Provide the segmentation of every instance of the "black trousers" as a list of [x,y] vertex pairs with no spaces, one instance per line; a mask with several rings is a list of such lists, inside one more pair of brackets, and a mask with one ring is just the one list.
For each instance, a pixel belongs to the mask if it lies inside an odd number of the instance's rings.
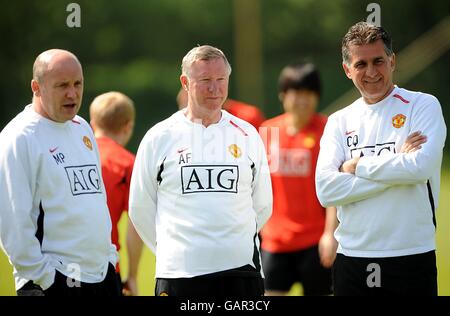
[[274,253],[262,250],[262,264],[265,275],[265,286],[266,290],[279,291],[288,291],[295,282],[302,282],[303,290],[305,296],[310,296],[328,295],[332,294],[332,286],[331,269],[324,268],[321,264],[317,245],[312,247],[294,252],[282,253]]
[[121,292],[114,266],[109,263],[107,274],[104,280],[98,283],[91,283],[79,282],[79,286],[72,284],[75,286],[69,286],[73,283],[68,281],[68,277],[58,271],[56,271],[54,283],[46,290],[42,291],[39,286],[35,285],[31,280],[16,292],[18,296],[96,296],[120,296]]
[[437,272],[435,251],[431,251],[426,253],[404,256],[381,258],[371,258],[349,257],[338,253],[332,270],[334,295],[339,296],[345,295],[354,296],[437,296]]
[[264,281],[259,272],[250,266],[245,266],[240,268],[189,278],[176,278],[172,279],[162,278],[157,278],[155,289],[155,296],[170,296],[193,297],[239,297],[260,296],[264,296]]

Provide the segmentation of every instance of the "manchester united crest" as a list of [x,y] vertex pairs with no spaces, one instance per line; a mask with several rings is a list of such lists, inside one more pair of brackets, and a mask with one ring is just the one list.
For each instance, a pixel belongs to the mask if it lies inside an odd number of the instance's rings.
[[236,158],[240,158],[242,154],[242,152],[240,148],[235,144],[231,144],[233,145],[228,146],[228,151]]
[[84,136],[83,139],[83,141],[87,148],[89,148],[91,151],[93,148],[92,143],[90,139],[88,138],[90,137]]
[[303,143],[304,147],[309,148],[313,148],[316,143],[316,141],[314,137],[314,135],[309,135],[304,138]]
[[394,128],[399,128],[403,127],[406,121],[406,116],[402,114],[396,114],[392,119],[392,124]]

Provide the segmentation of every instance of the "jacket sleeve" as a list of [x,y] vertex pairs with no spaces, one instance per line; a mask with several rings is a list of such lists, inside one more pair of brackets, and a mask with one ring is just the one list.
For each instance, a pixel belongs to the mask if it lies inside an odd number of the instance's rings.
[[[0,200],[2,204],[0,211],[0,245],[14,268],[14,274],[21,279],[30,280],[45,290],[54,282],[55,271],[50,263],[50,259],[41,252],[41,244],[36,236],[37,228],[37,221],[39,214],[39,206],[33,205],[33,197],[35,193],[38,181],[37,176],[37,167],[33,168],[31,164],[38,166],[39,160],[29,154],[33,149],[29,147],[27,141],[24,136],[16,138],[0,134]],[[19,288],[24,284],[16,284]]]
[[362,157],[358,162],[355,174],[359,177],[384,183],[394,185],[422,183],[427,181],[431,176],[433,172],[441,163],[446,134],[446,127],[439,102],[435,97],[428,95],[424,95],[422,100],[415,104],[416,109],[412,110],[411,125],[411,132],[420,131],[427,136],[427,142],[422,145],[422,148],[412,153],[401,153],[386,155],[366,157]]
[[344,205],[366,199],[375,195],[389,187],[389,185],[374,181],[361,178],[351,174],[339,172],[339,168],[346,159],[345,152],[345,144],[342,143],[343,138],[340,134],[340,129],[338,125],[338,119],[336,115],[330,116],[326,125],[324,131],[320,144],[320,151],[316,168],[316,190],[319,201],[324,207],[333,206]]
[[257,156],[256,162],[254,162],[255,166],[253,168],[252,196],[253,206],[257,216],[257,230],[260,231],[272,214],[272,190],[269,166],[268,165],[266,153],[264,145],[258,133],[256,132],[254,144],[255,144],[255,152]]
[[155,151],[153,147],[153,140],[149,133],[142,141],[139,147],[134,165],[131,179],[129,203],[129,216],[137,232],[146,245],[156,254],[156,222],[157,200],[157,173],[155,159],[153,154]]

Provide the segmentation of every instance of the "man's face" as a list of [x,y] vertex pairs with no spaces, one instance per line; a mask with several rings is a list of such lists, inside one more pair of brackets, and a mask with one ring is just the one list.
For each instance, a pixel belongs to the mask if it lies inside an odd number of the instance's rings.
[[210,60],[197,60],[192,64],[189,77],[183,76],[181,80],[187,84],[188,98],[188,105],[197,110],[198,111],[207,112],[219,110],[221,109],[224,102],[226,101],[228,93],[229,73],[225,61],[221,58],[218,58]]
[[348,65],[343,63],[344,70],[348,78],[352,80],[354,84],[360,92],[365,101],[369,104],[376,103],[380,101],[390,93],[393,87],[393,73],[395,66],[395,55],[388,56],[385,51],[383,41],[380,39],[373,43],[362,45],[352,45],[349,47],[351,59]]
[[290,89],[283,93],[280,94],[280,98],[283,104],[283,107],[286,113],[289,113],[302,119],[302,121],[309,122],[309,121],[315,112],[318,104],[319,98],[318,94],[314,91],[302,89],[298,90]]
[[80,64],[73,58],[66,56],[56,57],[50,63],[47,71],[42,78],[40,83],[35,82],[34,85],[37,86],[35,93],[37,97],[40,97],[42,109],[47,118],[57,122],[64,122],[73,119],[80,109],[83,91],[83,76]]

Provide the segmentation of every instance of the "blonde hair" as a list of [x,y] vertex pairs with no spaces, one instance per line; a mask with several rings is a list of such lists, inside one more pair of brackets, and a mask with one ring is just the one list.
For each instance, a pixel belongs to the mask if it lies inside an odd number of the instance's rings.
[[135,121],[135,110],[133,101],[128,97],[122,93],[113,91],[99,95],[93,101],[90,106],[90,116],[97,127],[105,131],[116,133],[130,121]]
[[210,60],[219,58],[223,59],[227,67],[228,71],[228,75],[230,75],[232,70],[230,65],[224,53],[219,49],[215,47],[208,45],[203,45],[195,47],[188,52],[184,57],[182,61],[181,69],[182,71],[182,75],[185,75],[189,77],[191,67],[194,62],[198,60]]

